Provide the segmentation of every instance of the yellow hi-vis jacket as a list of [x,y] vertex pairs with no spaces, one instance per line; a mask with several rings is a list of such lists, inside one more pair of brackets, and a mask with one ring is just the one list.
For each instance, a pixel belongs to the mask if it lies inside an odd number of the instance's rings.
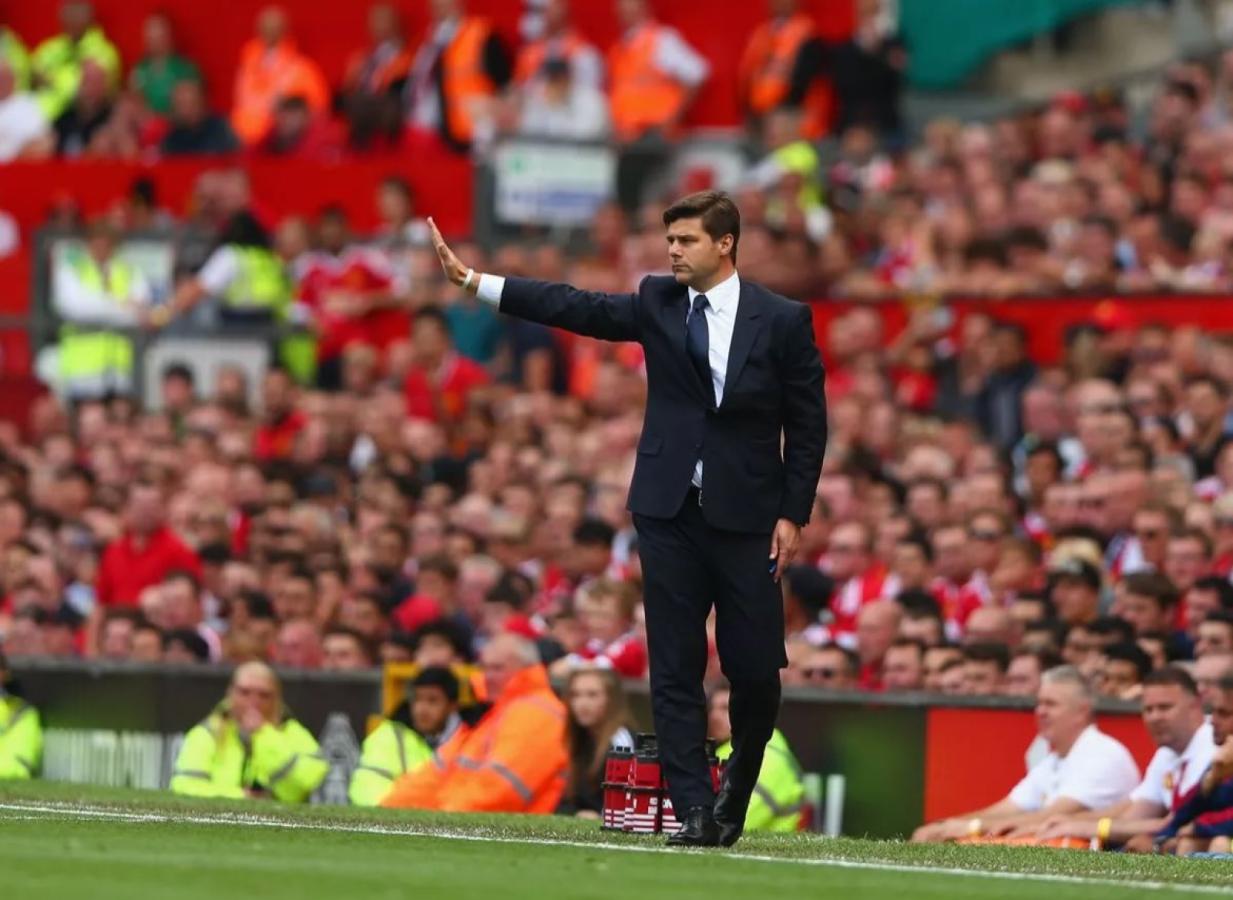
[[39,715],[34,707],[19,698],[0,693],[0,779],[19,779],[24,780],[32,778],[38,770],[41,762],[43,738]]
[[40,43],[30,58],[30,68],[38,84],[37,97],[49,120],[54,120],[69,106],[77,92],[80,81],[82,62],[88,59],[100,66],[106,73],[113,89],[119,84],[121,64],[119,52],[99,26],[95,25],[87,30],[77,42],[65,34],[58,34]]
[[402,722],[387,718],[364,741],[359,765],[352,775],[349,790],[350,803],[357,806],[377,806],[390,791],[396,779],[432,760],[433,750],[420,734]]
[[275,799],[288,803],[303,803],[327,776],[329,765],[312,735],[297,720],[286,718],[279,724],[265,724],[254,732],[246,744],[235,722],[222,706],[203,722],[189,731],[176,760],[170,784],[171,790],[178,794],[201,797],[244,798],[253,791],[270,793]]
[[[804,786],[800,767],[783,734],[776,729],[767,745],[759,775],[747,812],[744,827],[747,831],[794,832],[799,829],[804,793]],[[725,761],[733,750],[729,741],[718,748],[717,757]]]

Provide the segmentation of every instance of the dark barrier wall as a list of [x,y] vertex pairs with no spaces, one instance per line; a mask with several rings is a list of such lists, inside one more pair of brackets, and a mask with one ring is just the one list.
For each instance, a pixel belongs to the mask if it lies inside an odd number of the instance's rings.
[[[806,772],[844,776],[843,833],[884,838],[904,836],[924,820],[978,808],[1003,797],[1025,771],[1024,754],[1036,731],[1030,702],[1011,699],[847,694],[787,689],[778,721]],[[41,710],[46,729],[68,733],[94,732],[167,738],[161,746],[133,752],[134,758],[96,768],[74,758],[55,767],[54,778],[152,786],[165,782],[177,743],[172,738],[198,723],[224,694],[230,673],[225,669],[17,660],[13,665],[26,697]],[[332,786],[318,799],[345,803],[345,784],[369,718],[380,709],[380,678],[375,672],[362,674],[283,672],[285,700],[292,713],[320,738],[335,767]],[[1124,704],[1103,708],[1099,726],[1125,743],[1143,768],[1153,749],[1134,707]],[[644,685],[632,685],[632,704],[636,720],[649,728],[649,703]],[[338,720],[348,722],[353,736],[339,735]],[[325,732],[335,735],[328,747]]]

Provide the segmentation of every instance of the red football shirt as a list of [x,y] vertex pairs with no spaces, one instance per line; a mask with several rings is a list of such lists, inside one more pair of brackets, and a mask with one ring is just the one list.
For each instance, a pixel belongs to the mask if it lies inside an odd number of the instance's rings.
[[254,443],[254,456],[261,461],[290,458],[297,435],[308,423],[307,417],[300,411],[294,410],[276,423],[263,423],[256,433]]
[[408,416],[435,421],[453,421],[460,418],[465,410],[468,394],[476,388],[488,384],[490,380],[488,373],[481,365],[460,355],[452,353],[448,356],[434,377],[419,367],[412,369],[407,376],[404,387]]
[[165,526],[152,534],[140,547],[134,536],[127,532],[109,545],[104,552],[100,564],[96,587],[98,601],[103,606],[135,606],[144,588],[158,584],[169,572],[179,569],[190,571],[198,578],[202,576],[201,562],[195,553],[169,527]]

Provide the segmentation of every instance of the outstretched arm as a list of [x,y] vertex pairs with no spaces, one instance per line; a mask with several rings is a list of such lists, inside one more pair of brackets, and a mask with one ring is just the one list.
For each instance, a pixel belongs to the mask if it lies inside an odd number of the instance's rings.
[[444,240],[433,220],[429,218],[431,237],[445,274],[450,282],[498,308],[501,312],[580,334],[611,341],[634,341],[639,339],[638,298],[636,294],[609,294],[583,291],[568,285],[478,273],[460,261]]

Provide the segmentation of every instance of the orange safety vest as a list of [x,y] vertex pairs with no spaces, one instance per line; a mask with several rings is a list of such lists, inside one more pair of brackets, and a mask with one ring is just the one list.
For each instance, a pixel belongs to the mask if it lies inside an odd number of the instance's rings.
[[473,728],[461,728],[435,753],[433,761],[399,778],[381,804],[386,807],[431,809],[458,812],[504,812],[549,814],[555,810],[564,789],[564,777],[568,764],[565,743],[567,711],[555,693],[543,665],[533,665],[513,675],[496,701]]
[[[748,110],[756,116],[762,116],[781,105],[790,91],[792,71],[802,46],[809,40],[817,37],[817,32],[811,17],[799,13],[781,24],[775,21],[766,22],[755,31],[742,57],[739,74],[742,99]],[[814,140],[829,130],[834,105],[830,85],[821,78],[815,78],[804,99],[804,135]]]
[[492,97],[496,92],[496,86],[489,77],[484,66],[484,49],[493,30],[487,20],[476,17],[463,20],[452,40],[442,55],[442,73],[445,108],[443,112],[449,136],[462,143],[470,143],[474,132],[474,107],[477,100]]
[[616,136],[626,140],[636,138],[650,129],[662,126],[676,114],[686,97],[686,88],[659,69],[654,60],[662,27],[651,24],[642,27],[612,47],[610,52],[611,92],[611,113]]
[[562,57],[572,63],[578,54],[587,48],[587,43],[575,32],[571,30],[560,37],[543,39],[527,45],[520,51],[515,68],[515,78],[517,82],[524,83],[537,75],[550,55],[554,57]]
[[272,49],[256,38],[252,38],[243,46],[236,76],[231,124],[237,135],[245,144],[252,144],[264,137],[270,126],[275,106],[281,97],[298,95],[303,97],[313,113],[322,114],[328,109],[329,89],[320,70],[313,61],[299,53],[293,41],[285,39]]

